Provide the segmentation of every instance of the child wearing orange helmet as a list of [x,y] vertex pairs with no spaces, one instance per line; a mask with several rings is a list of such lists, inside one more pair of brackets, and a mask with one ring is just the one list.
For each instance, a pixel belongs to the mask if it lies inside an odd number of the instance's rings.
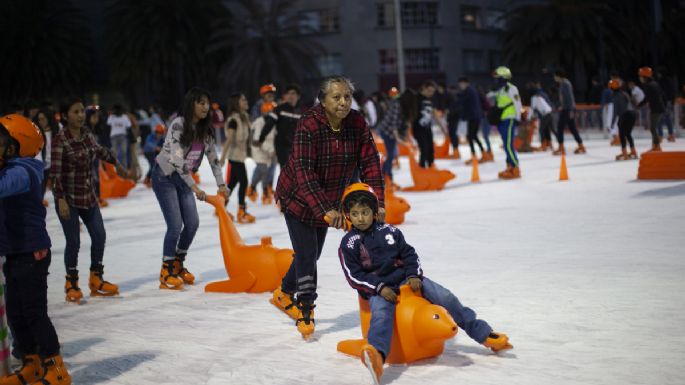
[[15,351],[22,360],[22,368],[0,379],[0,384],[21,384],[38,382],[64,385],[71,384],[71,380],[62,360],[58,338],[47,311],[47,278],[51,257],[51,241],[46,228],[46,209],[42,202],[43,163],[35,157],[44,146],[44,139],[39,129],[29,119],[17,114],[12,114],[0,118],[0,255],[7,255],[3,268],[6,279],[6,303],[7,317],[15,342]]
[[406,241],[401,231],[393,226],[375,221],[378,210],[378,199],[373,189],[365,183],[353,183],[345,189],[342,200],[342,211],[347,220],[351,222],[352,228],[341,240],[338,254],[343,271],[350,286],[358,291],[359,295],[368,300],[372,316],[367,336],[368,343],[362,347],[361,359],[373,377],[375,384],[379,384],[385,359],[390,352],[396,303],[400,285],[408,284],[414,292],[420,292],[424,298],[430,302],[444,307],[454,320],[471,338],[496,352],[513,348],[505,334],[494,332],[486,321],[476,318],[476,313],[471,309],[462,305],[458,298],[450,291],[424,276],[422,266],[416,251]]
[[262,184],[263,192],[263,204],[267,205],[272,203],[271,181],[269,177],[269,169],[275,162],[275,149],[274,144],[275,132],[273,129],[267,136],[261,146],[257,145],[259,138],[266,122],[265,117],[269,114],[273,114],[272,112],[277,106],[276,102],[264,102],[260,108],[261,114],[258,118],[253,121],[251,125],[252,137],[252,157],[256,164],[251,180],[250,184],[247,189],[246,195],[251,201],[256,202],[258,195],[256,190],[258,182]]
[[[608,88],[613,92],[612,98],[613,114],[611,126],[617,125],[619,130],[619,137],[622,150],[621,154],[616,156],[617,161],[632,159],[637,159],[637,154],[632,136],[632,132],[636,119],[636,114],[634,110],[629,96],[622,88],[622,82],[618,79],[611,79],[608,84]],[[629,154],[625,146],[629,144],[631,149]]]

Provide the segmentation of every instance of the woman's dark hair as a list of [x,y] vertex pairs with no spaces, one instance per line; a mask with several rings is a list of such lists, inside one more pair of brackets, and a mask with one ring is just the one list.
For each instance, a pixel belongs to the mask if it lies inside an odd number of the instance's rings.
[[286,93],[292,90],[293,91],[294,91],[299,95],[301,95],[302,91],[300,86],[294,83],[293,83],[285,85],[283,92]]
[[68,112],[71,107],[75,104],[78,103],[82,103],[83,105],[83,100],[77,97],[68,97],[62,100],[60,104],[60,108],[59,113],[60,111],[61,118],[65,125],[66,127],[66,122],[68,118]]
[[560,68],[555,71],[554,75],[558,77],[565,78],[566,76],[566,71],[562,68]]
[[234,93],[230,95],[227,104],[227,117],[233,114],[233,113],[237,113],[240,117],[244,124],[249,125],[249,117],[246,112],[241,111],[240,106],[240,99],[245,95],[241,93]]
[[114,115],[119,116],[123,115],[124,111],[124,109],[122,105],[120,104],[115,104],[112,111]]
[[44,134],[44,129],[40,126],[38,117],[42,114],[45,116],[48,122],[48,125],[53,133],[53,135],[57,133],[59,129],[59,126],[56,121],[54,117],[54,113],[52,111],[45,109],[40,109],[34,118],[33,122]]
[[415,91],[408,89],[402,93],[399,99],[402,116],[403,116],[405,120],[413,121],[417,119],[418,113],[418,97]]
[[192,122],[194,114],[195,103],[200,101],[203,97],[207,98],[208,104],[211,99],[210,93],[208,91],[198,87],[192,87],[186,94],[184,98],[183,109],[183,116],[184,120],[183,127],[183,132],[180,139],[181,145],[185,147],[189,147],[193,141],[197,140],[204,141],[209,138],[214,138],[213,131],[211,124],[211,117],[209,112],[206,117],[197,122],[194,131]]
[[364,191],[354,191],[347,196],[342,203],[343,213],[349,213],[351,209],[354,205],[359,204],[362,206],[366,206],[371,208],[375,215],[378,211],[378,201],[370,192]]

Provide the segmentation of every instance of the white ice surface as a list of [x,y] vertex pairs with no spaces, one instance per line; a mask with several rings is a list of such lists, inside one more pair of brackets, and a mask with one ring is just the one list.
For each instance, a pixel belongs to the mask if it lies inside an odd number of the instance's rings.
[[[522,180],[499,182],[496,173],[504,167],[504,153],[497,149],[495,164],[480,165],[481,184],[469,184],[470,170],[461,160],[439,160],[437,164],[459,175],[441,192],[401,193],[413,207],[401,229],[420,255],[427,276],[447,287],[496,329],[508,333],[515,349],[495,355],[460,332],[439,358],[413,364],[386,367],[383,384],[684,384],[681,365],[685,359],[685,181],[636,181],[638,161],[614,162],[617,149],[600,140],[587,142],[588,155],[568,155],[569,182],[558,182],[559,158],[546,153],[521,154]],[[51,201],[47,225],[54,245],[49,288],[49,310],[62,344],[64,357],[76,384],[370,384],[367,371],[358,360],[336,352],[336,342],[360,336],[356,295],[344,279],[336,254],[342,232],[330,230],[319,265],[319,293],[316,338],[303,342],[292,321],[268,303],[269,294],[204,294],[204,283],[225,278],[216,221],[209,205],[198,201],[201,224],[186,263],[199,282],[182,292],[160,291],[157,283],[165,224],[153,192],[139,184],[126,199],[110,200],[110,206],[102,210],[106,227],[105,278],[122,286],[120,298],[90,299],[81,306],[64,304],[63,235]],[[261,236],[271,235],[276,246],[291,247],[283,218],[274,208],[253,204],[248,208],[257,218],[256,224],[237,227],[247,244],[258,243]],[[81,285],[86,293],[90,241],[84,229],[80,255]],[[403,158],[395,181],[406,186],[411,184],[407,159]],[[201,170],[202,187],[212,194],[216,189],[205,161]],[[685,150],[684,140],[663,146],[668,150]],[[234,193],[229,208],[235,212],[237,197]],[[648,141],[638,140],[639,150],[648,148]]]

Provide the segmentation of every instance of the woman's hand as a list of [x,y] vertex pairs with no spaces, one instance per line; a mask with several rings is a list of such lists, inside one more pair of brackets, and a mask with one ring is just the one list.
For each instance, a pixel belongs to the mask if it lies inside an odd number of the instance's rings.
[[62,198],[58,200],[58,206],[59,216],[63,219],[69,219],[70,215],[70,209],[66,199]]
[[230,193],[226,186],[227,185],[220,185],[217,191],[217,195],[222,195],[226,201],[228,201]]
[[205,201],[206,199],[206,193],[196,185],[195,184],[192,188],[192,189],[195,194],[197,199],[201,201]]
[[330,210],[324,215],[326,216],[328,220],[327,221],[331,227],[333,227],[337,229],[341,229],[343,228],[345,223],[345,219],[344,217],[339,211],[335,210]]
[[127,169],[117,162],[115,165],[116,171],[119,176],[123,178],[130,178],[130,176]]

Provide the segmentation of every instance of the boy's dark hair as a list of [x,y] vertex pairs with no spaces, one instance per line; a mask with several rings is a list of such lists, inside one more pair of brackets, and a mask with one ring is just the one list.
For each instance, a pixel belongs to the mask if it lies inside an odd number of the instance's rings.
[[437,83],[433,80],[427,80],[422,83],[421,88],[422,90],[426,88],[432,87],[437,89]]
[[373,196],[370,192],[364,191],[354,191],[348,195],[342,203],[343,213],[349,213],[352,206],[358,204],[362,206],[366,206],[371,208],[375,215],[378,211],[378,202],[375,196]]
[[292,83],[287,85],[284,88],[284,93],[286,93],[292,90],[296,92],[299,95],[303,94],[302,93],[301,88],[299,85]]

